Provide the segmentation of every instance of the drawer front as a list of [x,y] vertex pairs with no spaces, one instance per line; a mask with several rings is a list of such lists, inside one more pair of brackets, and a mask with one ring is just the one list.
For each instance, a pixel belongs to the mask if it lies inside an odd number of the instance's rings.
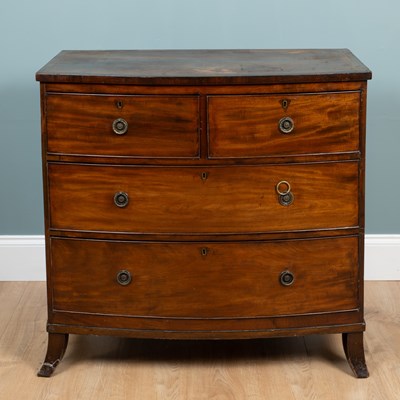
[[351,152],[359,151],[359,126],[360,92],[343,92],[342,93],[270,95],[212,96],[208,97],[208,112],[209,158],[248,157],[298,155],[324,153]]
[[[197,318],[239,318],[338,311],[358,308],[358,237],[329,239],[297,240],[274,242],[222,243],[153,243],[97,241],[78,239],[51,239],[51,272],[53,288],[53,306],[54,310],[133,316]],[[282,273],[288,271],[293,275],[293,283],[287,286],[281,283]],[[129,272],[131,281],[125,286],[117,283],[122,271]]]
[[[358,162],[347,162],[258,166],[210,167],[151,167],[82,165],[50,163],[48,167],[50,198],[50,227],[56,229],[93,231],[151,233],[251,233],[281,231],[322,229],[358,226]],[[277,193],[277,183],[286,180],[290,186],[291,204],[287,205]],[[289,190],[286,184],[282,183],[278,188],[282,194]]]
[[48,151],[52,153],[59,153],[83,155],[112,156],[184,158],[197,158],[199,154],[199,101],[197,96],[119,96],[64,94],[48,94],[46,103],[48,146]]

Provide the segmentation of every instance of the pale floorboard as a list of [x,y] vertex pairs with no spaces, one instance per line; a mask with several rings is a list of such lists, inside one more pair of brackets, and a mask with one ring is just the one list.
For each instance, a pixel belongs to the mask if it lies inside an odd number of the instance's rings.
[[366,282],[365,294],[367,330],[365,337],[366,356],[371,378],[359,380],[353,377],[344,357],[340,335],[330,335],[264,340],[207,342],[161,341],[123,339],[106,337],[88,337],[71,335],[66,355],[51,379],[35,377],[43,359],[47,344],[45,329],[46,315],[45,284],[41,282],[0,282],[0,400],[127,400],[179,399],[202,400],[314,399],[355,400],[362,399],[385,400],[400,399],[400,282],[376,282]]

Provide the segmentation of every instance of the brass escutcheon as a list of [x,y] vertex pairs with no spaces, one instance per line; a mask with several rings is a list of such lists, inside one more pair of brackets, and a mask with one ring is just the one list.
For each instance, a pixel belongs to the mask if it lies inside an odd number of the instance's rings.
[[205,171],[200,174],[201,178],[203,181],[207,180],[209,173]]
[[287,99],[282,99],[280,103],[281,103],[282,108],[286,111],[289,106],[289,105],[291,101]]
[[279,195],[278,199],[279,203],[283,206],[288,206],[293,203],[294,197],[294,195],[290,192],[284,195]]

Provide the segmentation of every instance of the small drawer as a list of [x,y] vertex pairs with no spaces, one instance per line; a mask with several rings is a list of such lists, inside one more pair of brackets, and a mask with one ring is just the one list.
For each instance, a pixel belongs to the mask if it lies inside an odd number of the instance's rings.
[[166,243],[124,242],[51,238],[51,273],[53,288],[53,310],[74,312],[148,317],[199,318],[250,318],[254,317],[333,312],[358,308],[358,237],[346,237],[345,238],[236,243]]
[[161,158],[199,158],[199,101],[198,96],[122,96],[71,94],[48,94],[46,100],[47,126],[47,152],[80,155]]
[[242,158],[333,153],[354,152],[359,151],[359,130],[360,92],[338,92],[336,93],[301,94],[258,95],[208,96],[208,124],[209,158]]
[[358,226],[358,161],[346,162],[256,166],[202,167],[158,167],[85,165],[50,163],[48,167],[50,202],[50,227],[55,229],[89,231],[166,234],[172,233],[191,234],[228,234],[274,232],[354,227]]

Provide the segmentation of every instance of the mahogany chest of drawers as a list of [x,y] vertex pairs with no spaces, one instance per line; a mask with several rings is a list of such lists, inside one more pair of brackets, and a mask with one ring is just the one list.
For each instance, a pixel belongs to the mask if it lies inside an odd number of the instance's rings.
[[41,86],[42,134],[48,298],[48,351],[39,376],[50,376],[65,352],[69,334],[117,335],[142,338],[239,339],[341,332],[346,356],[357,377],[367,377],[363,345],[363,279],[366,88],[372,73],[347,50],[180,50],[176,51],[63,51],[36,74]]

